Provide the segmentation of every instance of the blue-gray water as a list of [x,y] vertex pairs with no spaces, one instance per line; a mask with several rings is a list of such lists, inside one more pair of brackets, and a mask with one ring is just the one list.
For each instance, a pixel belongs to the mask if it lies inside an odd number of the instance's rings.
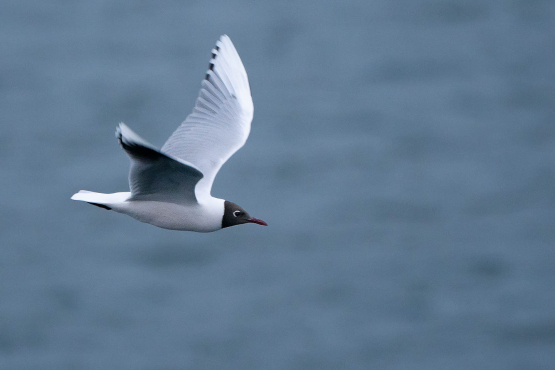
[[[35,1],[1,0],[0,11],[0,369],[129,369],[152,370],[203,369],[554,369],[555,363],[555,2],[546,0],[282,1]],[[107,192],[127,191],[128,160],[113,136],[120,120],[159,147],[191,110],[216,39],[225,32],[233,39],[249,74],[256,112],[249,142],[221,169],[212,194],[238,203],[271,226],[241,226],[210,234],[165,231],[68,198],[79,189]]]

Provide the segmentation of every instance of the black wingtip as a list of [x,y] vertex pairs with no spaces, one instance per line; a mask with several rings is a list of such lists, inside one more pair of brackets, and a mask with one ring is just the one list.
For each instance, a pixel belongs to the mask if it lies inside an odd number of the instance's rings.
[[95,206],[108,210],[111,210],[111,208],[105,205],[97,203],[87,202],[88,203]]
[[[217,53],[212,53],[211,56],[211,62],[210,62],[208,70],[211,71],[213,71],[214,66],[214,62],[217,56]],[[205,76],[205,80],[209,80],[210,75],[208,72]],[[216,45],[214,49],[217,51],[221,50],[220,49],[219,46]]]
[[[214,65],[215,64],[211,62],[209,65],[209,69],[208,69],[209,71],[213,71]],[[208,74],[208,70],[206,74],[205,76],[205,80],[207,80],[208,81],[210,76],[209,72]]]
[[[212,71],[213,71],[214,65],[213,61],[216,59],[217,55],[218,54],[213,52],[211,55],[211,62],[209,66],[209,70]],[[220,49],[220,47],[216,44],[214,48],[214,49],[217,53]],[[226,35],[225,34],[221,36],[219,41],[217,42],[222,42],[222,39],[228,36]],[[208,72],[205,76],[205,80],[209,80],[210,75]]]
[[129,138],[124,136],[122,130],[118,127],[116,134],[117,139],[122,148],[130,155],[137,157],[147,158],[150,160],[157,160],[157,154],[156,156],[157,151],[133,140]]
[[126,147],[124,145],[123,139],[123,135],[122,131],[121,124],[117,126],[116,131],[116,137],[119,143],[122,147]]
[[118,141],[122,148],[126,150],[130,149],[131,146],[128,144],[124,142],[123,134],[122,133],[120,129],[118,128],[116,135]]

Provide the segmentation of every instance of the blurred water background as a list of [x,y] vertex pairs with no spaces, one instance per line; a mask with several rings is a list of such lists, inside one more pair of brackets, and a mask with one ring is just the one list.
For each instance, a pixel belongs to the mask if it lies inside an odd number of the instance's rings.
[[[222,369],[555,369],[555,2],[547,0],[249,1],[77,1],[1,0],[0,11],[0,369],[139,369],[143,370]],[[120,120],[159,147],[192,109],[215,41],[225,32],[233,39],[249,74],[256,112],[249,142],[221,169],[212,194],[238,203],[271,226],[241,226],[209,234],[166,231],[68,198],[79,189],[107,192],[127,191],[128,160],[113,136]]]

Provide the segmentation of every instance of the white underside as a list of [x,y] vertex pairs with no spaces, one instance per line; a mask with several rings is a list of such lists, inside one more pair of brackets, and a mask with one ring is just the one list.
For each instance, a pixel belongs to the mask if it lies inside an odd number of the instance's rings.
[[211,232],[221,229],[224,210],[224,200],[211,197],[202,202],[192,205],[183,205],[179,204],[153,201],[139,201],[127,200],[130,196],[130,192],[124,192],[109,194],[104,194],[85,191],[81,191],[73,195],[71,199],[76,200],[100,204],[110,207],[113,211],[131,216],[139,221],[151,224],[165,229],[200,232]]

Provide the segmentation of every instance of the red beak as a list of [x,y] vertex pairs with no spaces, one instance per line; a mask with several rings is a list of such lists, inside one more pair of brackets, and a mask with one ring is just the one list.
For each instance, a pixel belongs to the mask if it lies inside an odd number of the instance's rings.
[[247,222],[252,223],[258,224],[260,225],[267,226],[267,223],[264,221],[263,220],[252,217],[248,219]]

